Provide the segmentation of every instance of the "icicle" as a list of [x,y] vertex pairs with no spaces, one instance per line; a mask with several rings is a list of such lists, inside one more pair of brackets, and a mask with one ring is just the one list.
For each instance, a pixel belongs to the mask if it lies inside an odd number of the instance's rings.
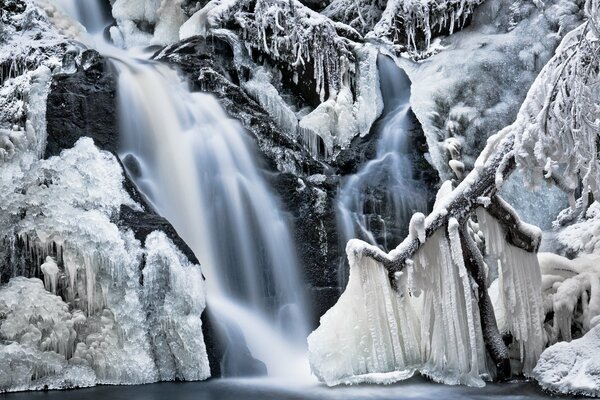
[[506,312],[507,324],[506,328],[513,336],[519,347],[519,357],[525,375],[530,375],[543,349],[546,339],[543,329],[543,304],[541,294],[541,272],[536,254],[528,252],[507,243],[505,239],[506,235],[501,225],[482,208],[478,208],[477,215],[480,229],[484,232],[488,252],[491,258],[496,261],[499,275],[501,292],[498,300],[501,304],[495,304],[494,307],[502,307]]

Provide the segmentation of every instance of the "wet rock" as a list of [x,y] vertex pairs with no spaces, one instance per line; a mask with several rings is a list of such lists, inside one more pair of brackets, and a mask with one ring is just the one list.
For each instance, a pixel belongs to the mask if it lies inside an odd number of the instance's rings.
[[61,150],[71,148],[80,137],[87,136],[92,138],[98,147],[116,154],[118,147],[118,130],[116,116],[116,74],[113,68],[107,61],[86,50],[83,54],[87,70],[77,67],[75,72],[71,74],[60,74],[54,75],[47,101],[47,130],[48,134],[45,158],[59,154]]

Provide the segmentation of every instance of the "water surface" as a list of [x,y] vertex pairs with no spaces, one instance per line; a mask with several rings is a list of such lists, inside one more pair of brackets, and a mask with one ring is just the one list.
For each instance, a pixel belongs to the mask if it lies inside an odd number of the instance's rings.
[[[505,399],[509,400],[558,398],[541,390],[535,383],[523,381],[487,384],[485,388],[472,388],[461,386],[448,386],[429,382],[420,376],[390,386],[376,385],[362,385],[331,388],[316,384],[309,385],[270,379],[216,379],[203,382],[171,383],[161,383],[137,386],[100,386],[92,388],[66,391],[38,392],[19,393],[0,395],[1,400],[99,400],[103,399],[120,400],[267,400],[273,399],[282,400],[342,400],[375,399],[379,400],[426,399],[451,400],[456,399]],[[559,399],[570,399],[575,397],[560,396]]]

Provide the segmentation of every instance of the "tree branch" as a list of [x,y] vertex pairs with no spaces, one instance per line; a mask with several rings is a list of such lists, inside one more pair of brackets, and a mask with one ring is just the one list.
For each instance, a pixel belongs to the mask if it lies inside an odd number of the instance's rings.
[[[425,227],[426,239],[432,236],[437,230],[446,226],[450,218],[455,218],[461,225],[471,215],[476,208],[482,206],[478,199],[482,197],[493,197],[497,191],[496,176],[499,171],[505,178],[514,170],[515,164],[512,152],[515,137],[509,132],[505,137],[500,137],[499,142],[495,147],[496,150],[492,153],[482,166],[476,167],[438,207],[429,214],[425,220]],[[362,249],[362,255],[370,257],[381,263],[388,270],[391,283],[395,287],[394,274],[403,269],[407,260],[415,254],[423,244],[416,237],[408,236],[399,246],[387,255],[375,246],[365,245]]]
[[484,260],[476,244],[467,230],[466,221],[461,226],[460,233],[462,249],[466,268],[477,286],[478,305],[483,337],[488,352],[496,367],[497,374],[497,378],[501,380],[508,379],[511,375],[511,369],[508,349],[498,329],[495,315],[492,303],[487,290],[485,279]]
[[534,253],[538,251],[541,240],[540,230],[528,229],[530,226],[522,222],[516,213],[514,209],[499,196],[496,195],[492,197],[490,205],[486,209],[490,215],[496,219],[506,230],[506,238],[507,242],[526,251]]

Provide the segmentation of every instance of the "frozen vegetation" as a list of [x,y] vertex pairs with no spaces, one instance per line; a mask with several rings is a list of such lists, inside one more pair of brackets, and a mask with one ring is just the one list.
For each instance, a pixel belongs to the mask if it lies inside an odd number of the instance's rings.
[[[572,332],[584,334],[597,323],[597,256],[582,256],[572,261],[556,255],[537,254],[542,231],[521,221],[516,212],[496,193],[516,166],[532,187],[546,179],[570,196],[572,208],[561,215],[563,222],[579,210],[587,208],[588,193],[597,197],[597,171],[598,99],[597,95],[598,57],[597,2],[588,1],[586,5],[587,22],[567,34],[553,57],[542,71],[529,91],[515,122],[488,140],[471,173],[465,177],[456,156],[462,146],[446,141],[445,149],[450,155],[449,168],[460,183],[452,192],[443,184],[432,213],[423,222],[416,214],[411,223],[410,235],[388,255],[377,248],[358,241],[350,242],[347,249],[351,268],[350,283],[337,304],[322,317],[320,326],[308,339],[313,372],[329,385],[372,381],[389,382],[406,378],[419,371],[435,380],[450,384],[483,385],[482,380],[513,373],[535,376],[543,386],[566,392],[596,393],[597,368],[590,362],[569,356],[561,346],[594,346],[594,331],[578,342],[552,347],[545,352],[540,365],[536,366],[545,346],[560,340],[572,340]],[[552,360],[557,359],[566,364],[574,359],[578,369],[562,381],[552,374]],[[452,329],[440,344],[436,339],[439,326]],[[457,298],[438,297],[438,286]],[[426,270],[430,279],[423,280],[417,272]],[[498,277],[487,292],[488,279]],[[486,353],[496,366],[485,362]],[[440,309],[429,308],[428,304],[441,305]],[[503,339],[508,333],[511,339],[506,345]],[[545,323],[547,313],[553,320]],[[470,217],[476,211],[476,223]]]

